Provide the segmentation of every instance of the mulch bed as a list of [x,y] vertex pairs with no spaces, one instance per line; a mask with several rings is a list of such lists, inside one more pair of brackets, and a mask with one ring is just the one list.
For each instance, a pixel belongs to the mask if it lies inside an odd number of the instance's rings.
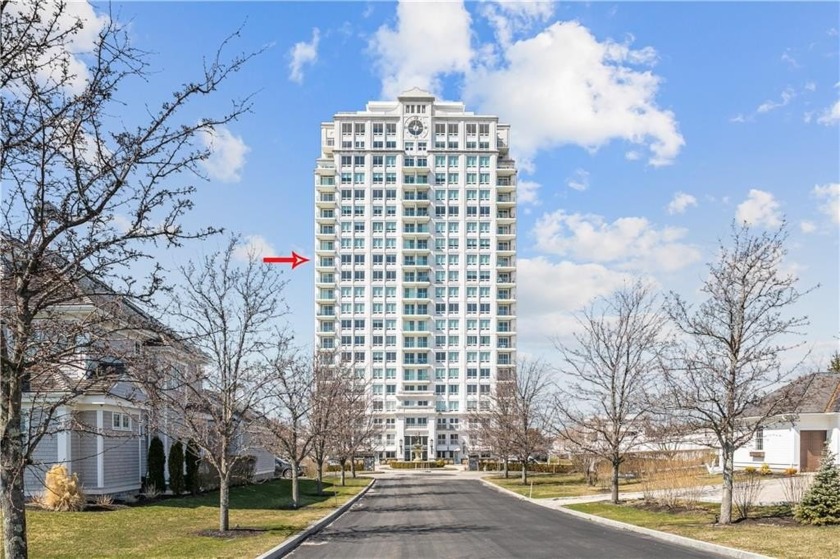
[[238,527],[227,530],[229,531],[209,530],[203,530],[196,533],[201,536],[228,539],[255,536],[262,534],[268,531],[267,529],[251,528],[240,528]]

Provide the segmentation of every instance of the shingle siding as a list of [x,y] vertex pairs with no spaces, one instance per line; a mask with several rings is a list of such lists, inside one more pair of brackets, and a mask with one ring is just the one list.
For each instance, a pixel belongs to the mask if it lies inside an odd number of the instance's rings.
[[[97,436],[92,433],[76,431],[72,436],[72,469],[78,476],[80,481],[85,488],[97,488]],[[96,423],[96,411],[83,411],[77,413],[77,420],[90,428],[95,429]]]

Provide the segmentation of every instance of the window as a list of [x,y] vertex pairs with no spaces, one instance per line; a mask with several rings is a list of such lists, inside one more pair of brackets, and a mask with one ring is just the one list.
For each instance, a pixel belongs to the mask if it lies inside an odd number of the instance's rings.
[[131,430],[131,420],[130,415],[124,413],[114,412],[112,415],[112,428],[115,430]]
[[764,428],[762,427],[757,427],[755,434],[755,450],[762,451],[764,450],[763,446],[764,438],[764,432],[763,434]]

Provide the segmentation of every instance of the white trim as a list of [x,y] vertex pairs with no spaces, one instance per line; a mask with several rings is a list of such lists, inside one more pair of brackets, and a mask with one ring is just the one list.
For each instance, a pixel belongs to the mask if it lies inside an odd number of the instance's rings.
[[104,411],[100,409],[96,411],[97,443],[97,488],[103,488],[105,484],[104,479],[104,438],[103,434],[104,416]]
[[85,488],[85,492],[90,495],[110,494],[123,492],[135,490],[139,491],[141,487],[140,482],[135,484],[124,485],[112,487]]

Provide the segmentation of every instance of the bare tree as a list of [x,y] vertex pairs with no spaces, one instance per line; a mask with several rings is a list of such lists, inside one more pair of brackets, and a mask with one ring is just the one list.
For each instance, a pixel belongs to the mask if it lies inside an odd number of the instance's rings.
[[369,448],[380,431],[380,427],[376,424],[370,401],[370,391],[366,380],[353,371],[341,378],[343,385],[336,410],[330,437],[331,454],[339,462],[342,487],[346,482],[345,468],[349,460],[352,473],[355,478],[355,460],[359,453]]
[[650,409],[648,394],[657,374],[662,344],[662,331],[665,319],[648,287],[639,282],[620,289],[607,298],[599,298],[577,318],[578,330],[574,335],[574,343],[567,345],[554,341],[562,357],[561,370],[571,381],[556,399],[556,410],[561,434],[576,451],[598,456],[608,461],[612,467],[611,499],[618,504],[620,467],[632,445],[643,433],[642,420]]
[[260,446],[257,421],[265,408],[276,370],[264,356],[268,350],[288,343],[282,333],[278,334],[278,323],[286,311],[282,293],[286,283],[277,268],[263,265],[253,254],[243,265],[236,262],[237,238],[231,238],[225,248],[196,262],[191,262],[180,269],[183,284],[173,290],[170,316],[178,325],[183,342],[193,347],[204,359],[204,369],[195,377],[155,368],[153,361],[149,368],[147,391],[151,394],[159,414],[157,427],[178,439],[192,441],[202,452],[202,459],[218,474],[220,487],[219,510],[219,531],[229,530],[229,486],[238,462],[252,449]]
[[266,447],[287,458],[291,465],[292,503],[293,509],[299,506],[300,498],[298,472],[301,463],[309,453],[316,432],[311,423],[311,413],[315,399],[315,382],[318,369],[317,355],[308,358],[290,354],[285,344],[281,344],[276,350],[271,362],[271,374],[272,380],[265,415],[265,424],[267,431]]
[[346,387],[346,376],[350,374],[349,370],[338,362],[336,352],[319,348],[315,353],[313,368],[313,397],[310,413],[310,424],[312,431],[312,442],[310,446],[310,456],[315,464],[316,472],[316,490],[318,494],[323,494],[323,479],[324,467],[330,454],[333,434],[339,417],[338,408],[341,403]]
[[485,409],[480,409],[470,412],[469,423],[469,436],[473,449],[489,450],[498,462],[502,462],[502,470],[504,478],[509,478],[509,470],[510,458],[514,455],[513,434],[513,426],[515,422],[514,389],[513,391],[511,381],[497,381],[496,390],[489,395]]
[[545,429],[548,424],[548,415],[553,387],[547,366],[540,360],[530,360],[526,358],[520,358],[515,369],[507,381],[499,379],[490,397],[490,409],[486,420],[489,428],[487,434],[492,442],[503,452],[507,451],[518,459],[522,464],[521,479],[523,484],[527,482],[527,472],[529,459],[545,446]]
[[753,438],[756,429],[769,417],[777,413],[790,397],[785,391],[769,392],[787,378],[796,367],[784,367],[780,359],[781,354],[802,345],[789,337],[800,333],[809,320],[803,316],[787,316],[785,312],[810,290],[801,293],[796,287],[797,277],[780,271],[786,252],[785,243],[787,236],[784,223],[778,230],[756,234],[746,225],[733,224],[729,246],[721,244],[717,260],[709,265],[709,274],[700,291],[708,298],[695,309],[676,293],[670,293],[667,302],[667,312],[683,337],[665,372],[665,379],[671,398],[672,409],[694,428],[713,432],[722,451],[723,493],[720,512],[720,523],[731,523],[734,452]]
[[[78,317],[69,312],[84,290],[84,297],[108,296],[113,301],[145,301],[163,285],[158,267],[142,282],[126,269],[135,261],[149,257],[149,245],[176,245],[185,239],[205,237],[215,231],[211,228],[188,231],[181,226],[181,219],[191,208],[194,188],[186,178],[199,176],[198,164],[210,154],[195,137],[234,119],[250,108],[248,100],[234,102],[226,115],[199,119],[185,111],[198,98],[213,94],[224,80],[241,68],[249,56],[223,59],[221,51],[209,61],[200,77],[183,85],[156,107],[149,106],[142,120],[126,124],[112,117],[122,112],[117,91],[148,74],[145,55],[129,45],[126,31],[110,17],[105,17],[82,66],[75,63],[71,45],[85,24],[61,0],[34,0],[30,2],[0,1],[0,180],[3,184],[0,226],[3,302],[0,323],[0,505],[2,509],[5,558],[16,559],[28,556],[23,473],[38,443],[53,422],[57,410],[87,389],[86,383],[62,377],[63,388],[49,399],[33,397],[31,389],[46,386],[38,381],[63,372],[71,354],[95,345],[98,339],[110,339],[112,326],[99,315]],[[20,428],[25,393],[40,414],[25,441]],[[55,327],[56,321],[69,318],[66,327]],[[185,175],[176,187],[170,180]]]

